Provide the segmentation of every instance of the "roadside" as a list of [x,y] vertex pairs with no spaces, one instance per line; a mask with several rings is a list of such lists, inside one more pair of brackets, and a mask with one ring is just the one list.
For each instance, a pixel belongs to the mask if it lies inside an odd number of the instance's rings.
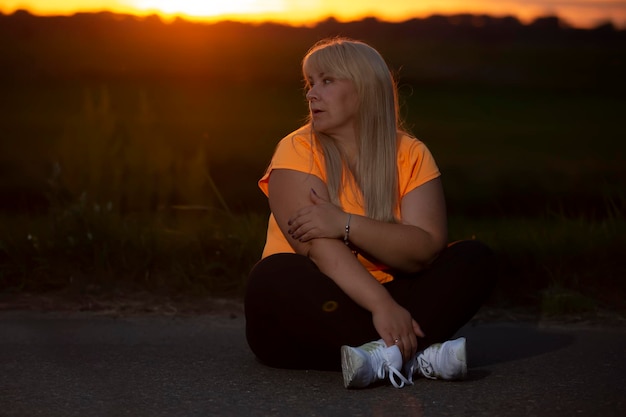
[[[66,292],[54,293],[0,293],[0,311],[63,312],[90,312],[98,315],[119,317],[154,316],[176,316],[217,315],[235,318],[244,315],[243,299],[236,297],[202,297],[185,295],[173,296],[158,295],[146,292],[126,293],[114,293],[94,295],[74,294]],[[528,323],[540,323],[548,325],[564,325],[620,327],[626,327],[626,311],[619,311],[600,309],[588,312],[571,314],[543,314],[537,306],[515,306],[506,308],[486,305],[472,318],[471,323],[513,322]]]
[[175,297],[158,295],[146,292],[126,293],[115,293],[92,295],[73,294],[65,292],[57,292],[55,293],[0,293],[0,311],[9,311],[20,310],[38,312],[92,312],[100,315],[121,316],[132,316],[155,315],[168,316],[210,314],[215,313],[238,316],[243,314],[243,301],[235,298],[194,297],[190,296],[179,296]]

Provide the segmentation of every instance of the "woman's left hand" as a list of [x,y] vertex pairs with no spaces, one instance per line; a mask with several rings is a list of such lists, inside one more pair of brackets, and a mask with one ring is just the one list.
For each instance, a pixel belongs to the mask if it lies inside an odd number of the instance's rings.
[[337,206],[319,196],[314,189],[311,189],[310,196],[313,204],[302,208],[291,217],[288,222],[289,229],[288,232],[292,238],[304,242],[317,238],[330,238],[343,239],[347,214]]

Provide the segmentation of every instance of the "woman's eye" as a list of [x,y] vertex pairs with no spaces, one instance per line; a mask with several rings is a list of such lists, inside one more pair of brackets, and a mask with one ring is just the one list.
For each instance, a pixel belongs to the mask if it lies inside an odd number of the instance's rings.
[[332,79],[328,78],[327,78],[323,80],[323,83],[326,84],[330,84],[332,81]]

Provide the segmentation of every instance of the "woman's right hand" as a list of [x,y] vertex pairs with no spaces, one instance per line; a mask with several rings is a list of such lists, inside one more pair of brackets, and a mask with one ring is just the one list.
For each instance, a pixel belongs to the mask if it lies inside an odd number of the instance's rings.
[[310,197],[312,204],[301,208],[288,220],[288,224],[289,228],[288,232],[291,237],[302,242],[306,242],[316,238],[343,239],[346,219],[346,214],[343,210],[317,194],[314,188],[311,188]]
[[417,352],[418,346],[417,337],[425,337],[419,325],[412,317],[410,313],[396,302],[392,300],[385,305],[380,305],[372,313],[373,324],[379,335],[389,347],[394,344],[398,345],[403,357],[403,361],[405,362],[412,358]]

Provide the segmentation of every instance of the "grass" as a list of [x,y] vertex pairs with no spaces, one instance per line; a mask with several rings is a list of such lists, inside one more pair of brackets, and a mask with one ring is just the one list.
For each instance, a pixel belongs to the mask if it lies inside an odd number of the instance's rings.
[[[144,291],[163,295],[242,296],[248,271],[261,254],[267,218],[267,204],[255,185],[277,141],[290,127],[283,127],[274,119],[273,106],[250,117],[252,125],[231,129],[235,121],[225,117],[219,125],[208,126],[201,115],[215,110],[218,101],[228,108],[247,93],[247,106],[254,107],[271,91],[236,92],[213,89],[210,101],[182,86],[168,90],[135,89],[135,94],[116,88],[87,88],[74,96],[80,104],[65,114],[62,130],[46,154],[51,163],[40,191],[46,193],[49,209],[27,215],[3,214],[0,244],[0,282],[4,291],[44,292],[61,290],[79,294]],[[588,149],[564,146],[583,139],[574,132],[592,121],[573,126],[566,122],[568,110],[581,104],[579,100],[552,114],[550,122],[541,118],[542,109],[526,110],[526,118],[536,119],[535,142],[522,140],[528,124],[519,132],[518,110],[551,100],[563,104],[560,98],[511,94],[503,99],[489,92],[471,96],[465,91],[439,93],[424,89],[419,97],[409,96],[405,104],[416,116],[414,130],[430,145],[442,169],[449,201],[451,239],[478,238],[488,243],[499,255],[501,279],[494,302],[499,305],[536,305],[547,311],[593,310],[600,307],[623,308],[624,290],[619,278],[626,272],[619,250],[625,246],[624,196],[615,182],[599,189],[595,183],[559,181],[554,178],[599,178],[615,167],[609,155],[572,173],[562,167],[572,167]],[[184,108],[195,102],[197,110],[185,114],[161,107],[169,100]],[[294,128],[299,123],[299,110],[285,110]],[[593,197],[569,207],[567,202],[586,193]],[[548,155],[558,150],[563,145],[558,167]],[[461,112],[475,101],[482,103],[481,110]],[[596,142],[596,154],[608,153],[600,140]],[[549,154],[531,157],[538,145]],[[541,139],[550,137],[549,149],[540,144]],[[611,119],[606,119],[604,130],[612,131]],[[280,97],[271,102],[289,108]],[[297,91],[286,102],[301,100]],[[594,119],[607,114],[596,110]],[[607,109],[613,109],[611,100],[606,100]],[[564,126],[560,135],[554,125]],[[453,99],[456,106],[443,105]]]
[[94,295],[118,292],[151,292],[159,295],[226,296],[241,296],[250,266],[258,259],[262,248],[265,217],[255,214],[239,215],[235,218],[226,213],[205,208],[178,208],[148,216],[121,216],[112,209],[88,204],[83,199],[75,204],[52,212],[48,218],[6,218],[1,222],[3,239],[0,243],[1,275],[4,291],[33,292],[66,291],[76,294]]
[[[82,198],[73,204],[54,208],[47,217],[8,217],[0,221],[2,237],[0,243],[1,277],[4,291],[40,293],[62,291],[77,295],[92,296],[115,293],[147,292],[158,295],[196,297],[215,296],[242,297],[248,271],[259,257],[264,240],[267,215],[254,212],[235,214],[208,207],[173,207],[148,216],[122,215],[111,205],[99,206]],[[451,217],[450,225],[452,239],[480,239],[492,247],[498,255],[500,279],[492,304],[500,307],[537,306],[546,314],[591,312],[600,309],[625,309],[622,279],[626,270],[621,251],[626,243],[626,223],[622,214],[599,220],[566,217],[552,212],[543,218],[514,218],[478,219]]]
[[479,239],[490,245],[498,255],[500,278],[494,299],[495,304],[506,306],[516,305],[539,306],[547,312],[553,312],[580,309],[589,311],[598,308],[625,309],[623,277],[626,272],[626,266],[620,253],[626,242],[626,220],[623,213],[612,212],[602,219],[595,219],[583,216],[570,217],[554,212],[547,212],[543,217],[510,217],[474,219],[456,217],[450,218],[450,228],[453,239]]
[[0,221],[0,288],[4,290],[40,292],[64,290],[81,294],[117,291],[147,291],[162,294],[224,295],[237,296],[241,295],[249,267],[260,257],[267,214],[255,212],[233,213],[210,173],[212,155],[225,153],[218,149],[222,145],[197,141],[173,142],[164,138],[163,123],[159,123],[144,95],[138,93],[137,108],[128,112],[116,110],[108,89],[85,91],[80,111],[66,117],[62,134],[47,155],[51,160],[49,173],[41,192],[46,194],[48,209],[43,213],[17,214],[5,213]]

